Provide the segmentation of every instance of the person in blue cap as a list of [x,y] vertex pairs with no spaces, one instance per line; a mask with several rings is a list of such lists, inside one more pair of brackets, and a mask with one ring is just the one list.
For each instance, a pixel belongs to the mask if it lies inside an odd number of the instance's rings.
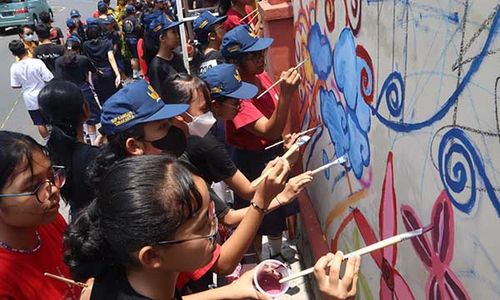
[[89,116],[85,123],[87,124],[87,133],[90,140],[91,144],[95,144],[96,136],[97,138],[96,126],[100,121],[101,110],[95,98],[95,94],[91,88],[90,83],[89,73],[95,73],[96,69],[87,56],[81,54],[82,42],[75,36],[70,36],[66,42],[66,50],[64,55],[56,59],[55,64],[55,77],[59,79],[63,79],[74,83],[80,90],[89,109]]
[[178,73],[187,73],[182,56],[173,51],[180,45],[180,39],[178,29],[183,23],[170,20],[165,14],[163,14],[153,21],[150,25],[145,41],[145,52],[144,54],[148,67],[147,75],[151,84],[157,91],[161,91],[161,84],[169,77],[173,76]]
[[122,32],[123,32],[126,46],[131,55],[131,64],[133,72],[133,78],[138,80],[140,73],[140,67],[138,61],[138,53],[137,46],[138,40],[143,36],[143,30],[139,20],[136,15],[136,9],[134,5],[128,4],[125,9],[127,16],[123,19]]
[[85,29],[86,25],[85,24],[81,19],[81,15],[79,11],[75,9],[72,9],[70,12],[70,18],[76,23],[78,30],[77,28],[78,35],[82,42],[85,41],[86,37],[85,36]]
[[84,41],[83,37],[80,36],[80,25],[74,19],[70,18],[69,17],[66,21],[66,25],[68,29],[67,28],[67,33],[66,37],[69,38],[72,36],[73,36],[77,37],[80,41]]
[[165,4],[166,6],[166,1],[164,0],[153,0],[152,3],[153,3],[153,7],[149,7],[145,8],[141,17],[141,23],[143,24],[144,30],[148,30],[151,23],[152,22],[163,14],[164,14]]
[[[273,158],[282,154],[283,149],[276,147],[265,150],[267,146],[284,137],[283,133],[290,109],[291,100],[301,80],[300,75],[295,69],[291,68],[281,74],[282,82],[280,86],[280,94],[275,87],[258,99],[254,97],[248,101],[243,101],[239,112],[233,120],[226,122],[226,137],[229,144],[235,147],[234,160],[239,169],[252,181],[260,175],[265,164]],[[235,64],[240,72],[242,80],[256,85],[259,89],[259,95],[273,84],[272,80],[265,70],[266,52],[273,42],[272,38],[260,38],[256,36],[248,25],[241,25],[226,33],[222,45],[222,54],[227,61]],[[288,206],[267,217],[259,231],[260,235],[268,235],[271,247],[271,256],[281,258],[281,247],[282,233],[286,228],[286,216],[293,215],[298,209]],[[235,207],[247,206],[247,201],[235,196]],[[258,252],[260,243],[256,241]]]
[[195,56],[193,63],[197,74],[201,74],[205,72],[210,68],[222,63],[223,63],[223,58],[220,52],[220,48],[224,35],[226,32],[222,25],[225,20],[226,20],[227,16],[218,17],[214,16],[210,11],[205,11],[198,16],[194,21],[193,26],[197,41],[199,42],[199,56]]

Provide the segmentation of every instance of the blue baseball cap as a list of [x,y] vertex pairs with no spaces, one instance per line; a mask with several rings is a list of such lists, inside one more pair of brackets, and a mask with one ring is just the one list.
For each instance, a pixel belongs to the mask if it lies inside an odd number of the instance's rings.
[[163,33],[167,30],[183,24],[183,22],[173,21],[170,17],[165,14],[162,14],[153,20],[152,20],[149,26],[149,31],[154,34],[159,34]]
[[193,22],[194,31],[198,38],[201,35],[206,35],[212,30],[214,25],[218,23],[220,23],[226,20],[227,16],[218,17],[214,16],[211,12],[207,11],[205,11],[199,15]]
[[240,56],[245,53],[258,51],[263,50],[267,48],[273,43],[274,39],[270,38],[260,38],[255,35],[249,25],[246,24],[238,26],[226,33],[223,40],[222,45],[221,54],[226,58],[236,58]]
[[130,4],[126,6],[126,11],[128,14],[135,13],[136,9],[134,5],[130,5]]
[[185,112],[190,106],[186,104],[165,104],[153,87],[144,80],[140,80],[133,83],[129,84],[110,97],[104,104],[102,108],[101,120],[101,124],[105,134],[110,135],[116,134],[124,131],[136,125],[172,118]]
[[73,8],[70,12],[70,17],[72,18],[77,17],[81,17],[81,15],[78,10],[74,9]]
[[71,29],[75,27],[76,25],[76,21],[71,18],[70,18],[66,20],[66,26]]
[[93,17],[90,17],[86,19],[86,22],[87,26],[94,26],[99,25],[99,21],[98,19]]
[[200,76],[207,84],[211,92],[211,96],[215,101],[219,98],[226,98],[224,97],[239,99],[251,99],[258,93],[258,87],[252,84],[242,81],[239,73],[235,65],[231,64],[221,64],[211,68],[201,75]]
[[114,23],[115,22],[115,18],[114,20],[113,16],[110,15],[108,16],[104,19],[102,19],[102,24],[105,25],[110,25]]
[[105,2],[101,0],[102,1],[98,1],[97,6],[98,9],[104,8],[108,8],[108,6]]
[[66,43],[66,47],[69,51],[70,50],[75,46],[81,46],[81,41],[77,36],[73,35],[71,35],[71,36],[67,38]]

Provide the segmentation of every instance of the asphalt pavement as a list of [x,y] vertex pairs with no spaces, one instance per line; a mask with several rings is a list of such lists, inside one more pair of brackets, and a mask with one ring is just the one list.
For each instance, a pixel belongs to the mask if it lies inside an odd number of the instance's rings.
[[[34,137],[37,141],[42,142],[42,140],[38,133],[29,116],[22,98],[21,91],[10,87],[10,67],[15,60],[8,48],[8,45],[11,40],[18,38],[18,28],[10,28],[5,33],[0,35],[0,126],[0,130],[9,130],[24,133]],[[96,9],[97,0],[72,0],[66,1],[58,0],[48,1],[54,13],[54,25],[60,27],[65,35],[67,27],[65,23],[71,9],[78,9],[82,16],[82,21],[91,16],[92,12]]]

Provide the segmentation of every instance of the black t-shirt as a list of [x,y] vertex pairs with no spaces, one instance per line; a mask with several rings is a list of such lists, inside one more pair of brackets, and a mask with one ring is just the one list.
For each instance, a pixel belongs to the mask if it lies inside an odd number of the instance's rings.
[[113,43],[109,39],[103,38],[91,40],[84,42],[83,47],[83,53],[92,61],[96,68],[111,68],[108,58],[108,52],[113,50]]
[[87,81],[88,72],[94,72],[96,71],[89,58],[83,55],[77,55],[73,63],[67,66],[64,65],[64,56],[57,58],[55,62],[55,77],[61,79],[70,81],[74,83],[79,86]]
[[184,64],[182,57],[178,53],[173,52],[173,56],[172,60],[167,60],[163,58],[156,56],[153,58],[148,66],[148,70],[147,74],[149,79],[152,86],[157,92],[161,92],[161,83],[169,77],[173,76],[178,73],[187,73]]
[[198,74],[202,74],[209,70],[209,69],[218,65],[224,63],[224,59],[220,51],[214,50],[204,54],[202,59],[200,62],[197,72]]
[[36,47],[34,53],[34,57],[42,60],[50,71],[55,74],[55,60],[59,57],[63,55],[64,55],[65,49],[64,47],[60,45],[50,44],[40,44],[40,45]]
[[[131,286],[126,276],[123,271],[117,271],[110,272],[109,270],[107,275],[100,276],[95,279],[92,289],[90,299],[93,300],[98,300],[102,299],[109,300],[148,300],[152,299],[141,295],[134,290]],[[182,298],[176,290],[175,299],[182,300]]]
[[202,138],[191,134],[187,139],[185,154],[190,162],[195,166],[201,177],[205,179],[209,184],[222,181],[234,175],[238,170],[236,166],[227,151],[224,144],[219,141],[213,136],[209,134]]
[[71,190],[71,199],[68,199],[71,207],[71,215],[74,216],[82,209],[88,206],[94,198],[94,189],[89,179],[88,167],[92,163],[99,152],[99,148],[83,143],[78,143],[75,148],[72,157],[72,164],[69,171],[68,182],[66,183]]

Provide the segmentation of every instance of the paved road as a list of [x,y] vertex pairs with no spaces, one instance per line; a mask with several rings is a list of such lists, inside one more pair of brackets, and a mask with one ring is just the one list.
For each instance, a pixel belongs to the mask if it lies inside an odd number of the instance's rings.
[[[17,29],[12,29],[0,36],[0,126],[0,130],[9,130],[21,132],[29,135],[41,142],[41,138],[32,123],[27,112],[19,90],[15,90],[10,87],[10,66],[15,61],[14,58],[8,49],[8,43],[17,37]],[[97,0],[69,0],[65,1],[59,0],[48,1],[54,13],[55,23],[65,34],[66,28],[65,22],[68,17],[71,9],[75,8],[80,11],[83,20],[90,16],[96,8]]]

